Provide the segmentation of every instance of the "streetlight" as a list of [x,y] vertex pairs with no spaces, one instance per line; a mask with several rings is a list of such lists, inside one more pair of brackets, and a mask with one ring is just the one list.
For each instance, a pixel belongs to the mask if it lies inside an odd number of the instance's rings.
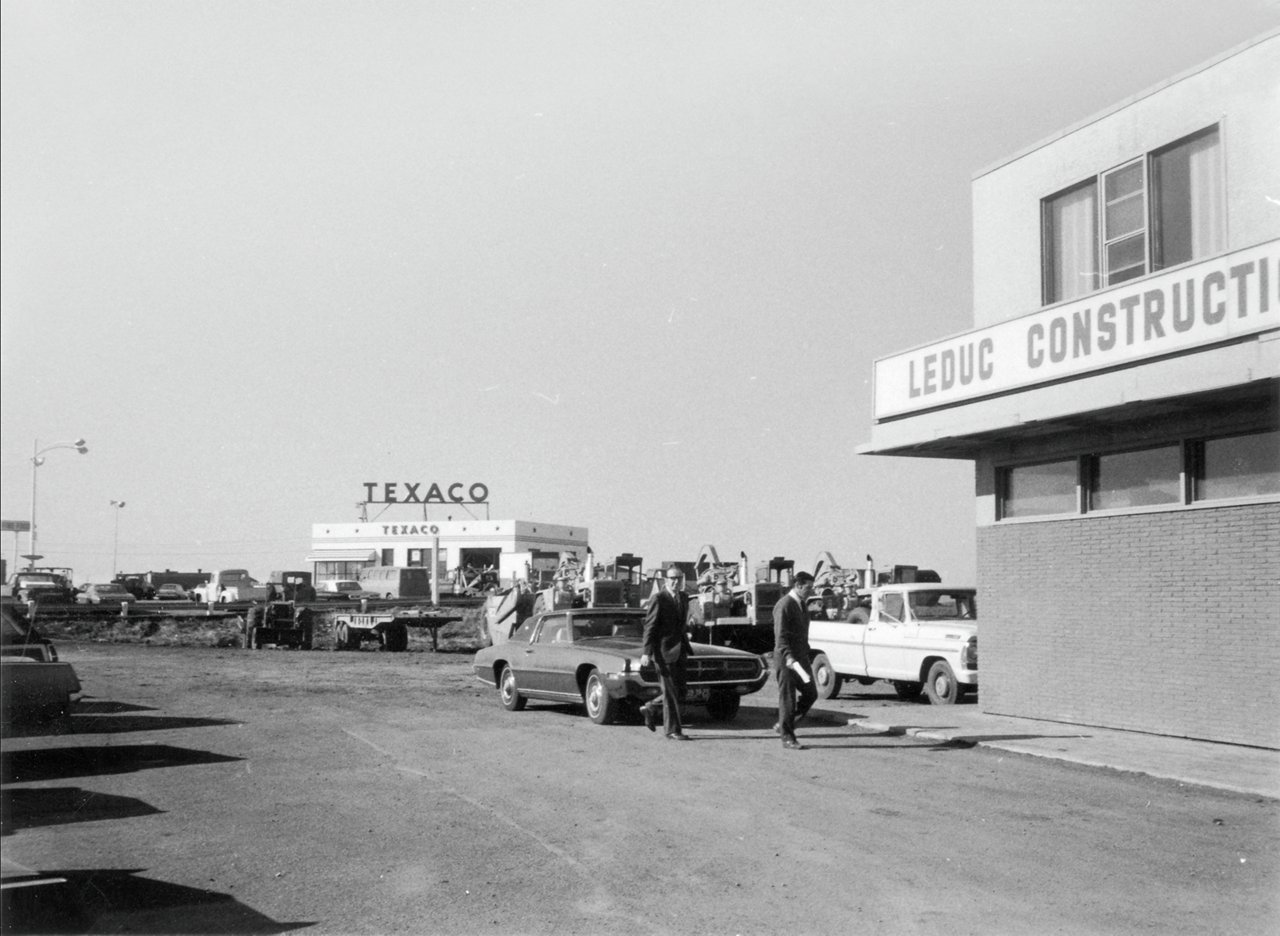
[[126,506],[124,501],[111,500],[109,505],[115,509],[115,524],[113,552],[113,571],[112,578],[114,581],[118,573],[118,565],[117,561],[118,553],[118,544],[119,522],[120,510]]
[[44,454],[50,451],[62,448],[73,449],[82,454],[88,453],[88,449],[83,438],[79,438],[75,440],[58,442],[40,449],[38,439],[34,441],[32,461],[32,485],[31,508],[29,538],[29,554],[23,557],[29,560],[29,568],[34,568],[35,561],[42,557],[36,552],[37,536],[36,511],[37,499],[37,483],[38,469],[44,462]]

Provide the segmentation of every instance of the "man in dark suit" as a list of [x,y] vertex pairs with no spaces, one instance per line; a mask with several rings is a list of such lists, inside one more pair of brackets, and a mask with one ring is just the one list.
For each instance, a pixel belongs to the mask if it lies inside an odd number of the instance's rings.
[[687,674],[686,661],[690,648],[685,629],[688,609],[688,596],[682,591],[683,575],[676,567],[669,567],[665,574],[665,590],[655,590],[648,601],[643,637],[642,667],[652,661],[657,669],[662,689],[660,700],[656,698],[641,706],[641,712],[650,731],[655,731],[656,707],[661,704],[665,737],[674,740],[689,740],[682,730],[680,704],[686,693]]
[[792,589],[774,607],[775,648],[774,653],[774,670],[779,689],[778,722],[774,729],[781,735],[784,749],[804,750],[795,737],[795,723],[805,715],[817,699],[817,692],[812,673],[808,640],[809,618],[806,603],[813,590],[814,577],[810,574],[802,571],[795,574]]

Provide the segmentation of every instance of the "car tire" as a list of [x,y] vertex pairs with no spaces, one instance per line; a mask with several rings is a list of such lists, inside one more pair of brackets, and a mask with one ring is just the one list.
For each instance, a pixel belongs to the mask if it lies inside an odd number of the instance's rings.
[[707,704],[707,711],[711,719],[724,722],[731,721],[737,716],[741,703],[741,696],[734,692],[724,691],[713,693]]
[[931,666],[924,687],[924,691],[930,703],[934,705],[946,705],[955,704],[961,696],[960,687],[950,666],[945,660],[938,660]]
[[509,711],[520,711],[525,708],[527,701],[525,697],[519,693],[514,672],[510,666],[505,666],[499,680],[499,688],[500,696],[503,706]]
[[616,717],[618,706],[609,694],[608,690],[598,670],[592,669],[588,675],[583,690],[583,697],[588,715],[595,724],[605,725],[612,723]]
[[820,700],[829,700],[837,697],[842,687],[842,678],[834,670],[826,654],[818,652],[813,658],[811,665],[816,689]]
[[923,688],[923,683],[912,681],[893,681],[893,685],[898,698],[904,701],[917,701]]

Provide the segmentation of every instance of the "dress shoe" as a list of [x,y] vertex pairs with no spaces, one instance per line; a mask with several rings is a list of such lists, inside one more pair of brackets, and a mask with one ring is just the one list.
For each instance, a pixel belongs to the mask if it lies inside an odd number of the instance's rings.
[[689,736],[679,732],[674,732],[665,735],[668,740],[684,741],[688,741],[690,740]]
[[655,712],[647,705],[643,705],[641,710],[646,728],[651,732],[656,732],[655,721]]
[[784,738],[782,742],[784,749],[795,750],[806,750],[805,746],[799,743],[797,739],[793,737],[789,738]]

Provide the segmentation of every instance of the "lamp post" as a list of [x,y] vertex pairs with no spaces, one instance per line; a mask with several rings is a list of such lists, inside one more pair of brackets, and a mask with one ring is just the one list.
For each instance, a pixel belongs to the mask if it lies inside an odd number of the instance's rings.
[[50,451],[63,448],[73,449],[82,454],[88,453],[88,449],[83,437],[72,441],[56,442],[41,449],[37,438],[33,446],[33,455],[31,459],[32,469],[32,486],[29,543],[29,554],[23,557],[29,560],[29,568],[33,568],[35,561],[42,557],[36,552],[37,546],[37,485],[38,469],[45,461],[43,456]]
[[125,507],[125,501],[110,500],[110,506],[115,509],[114,539],[113,546],[113,563],[112,580],[114,581],[118,573],[118,544],[119,522],[120,510]]

